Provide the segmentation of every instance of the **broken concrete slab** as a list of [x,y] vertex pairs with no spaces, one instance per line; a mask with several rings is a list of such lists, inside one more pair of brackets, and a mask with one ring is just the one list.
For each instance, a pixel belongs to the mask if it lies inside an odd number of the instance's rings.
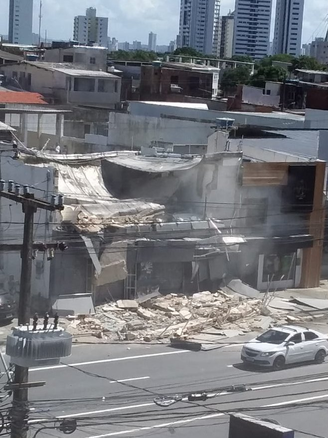
[[289,301],[292,303],[300,305],[304,305],[311,308],[318,310],[328,310],[328,299],[320,299],[302,298],[293,298]]
[[188,308],[182,308],[179,312],[180,316],[186,320],[189,320],[192,316],[192,315]]
[[152,312],[149,310],[139,307],[137,310],[137,315],[147,320],[151,320],[156,318],[156,315]]
[[135,310],[138,309],[139,305],[137,301],[135,300],[118,300],[116,304],[119,309],[131,310]]
[[228,285],[223,289],[226,293],[227,289],[233,292],[249,298],[258,298],[262,295],[259,291],[244,283],[240,280],[238,279],[234,279],[236,280],[231,280],[228,284]]

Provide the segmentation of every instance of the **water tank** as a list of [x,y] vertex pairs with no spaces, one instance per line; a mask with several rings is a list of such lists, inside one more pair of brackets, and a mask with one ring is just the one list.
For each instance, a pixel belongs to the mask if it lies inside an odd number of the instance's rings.
[[72,335],[68,333],[62,328],[54,328],[50,325],[46,330],[41,326],[37,326],[35,330],[30,326],[17,327],[12,329],[12,334],[7,336],[6,353],[11,359],[11,363],[24,367],[30,367],[35,366],[59,364],[61,357],[66,357],[71,355],[72,341]]

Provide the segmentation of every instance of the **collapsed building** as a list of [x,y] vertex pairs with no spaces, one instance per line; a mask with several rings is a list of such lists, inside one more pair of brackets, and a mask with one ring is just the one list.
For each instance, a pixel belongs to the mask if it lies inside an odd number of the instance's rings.
[[325,163],[320,161],[271,163],[247,162],[241,152],[226,152],[211,153],[201,156],[171,154],[163,151],[151,156],[140,155],[134,152],[115,152],[85,155],[53,155],[25,149],[20,156],[34,166],[49,166],[55,169],[56,177],[55,190],[65,195],[65,207],[53,230],[53,240],[66,242],[69,250],[57,254],[51,262],[49,298],[53,302],[59,295],[92,292],[95,303],[122,298],[134,298],[157,291],[162,294],[175,293],[189,294],[204,290],[216,290],[232,278],[238,278],[261,291],[298,287],[313,287],[319,284],[324,226],[323,196],[325,179]]

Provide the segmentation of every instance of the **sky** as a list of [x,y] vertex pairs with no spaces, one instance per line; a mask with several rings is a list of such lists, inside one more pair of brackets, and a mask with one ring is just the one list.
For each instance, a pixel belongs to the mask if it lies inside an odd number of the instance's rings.
[[[178,32],[180,0],[43,0],[43,9],[42,36],[46,30],[49,38],[67,40],[72,38],[74,15],[84,15],[87,7],[96,7],[98,16],[109,17],[109,36],[117,38],[120,42],[137,40],[147,44],[149,32],[157,33],[157,44],[162,45],[167,44],[176,37]],[[328,26],[328,0],[305,0],[305,5],[303,31],[303,43],[308,43],[315,37],[320,37],[324,36]],[[0,0],[0,35],[8,35],[8,18],[9,0]],[[235,0],[221,0],[221,15],[225,14],[230,10],[234,9]],[[39,0],[34,0],[34,32],[38,33]]]

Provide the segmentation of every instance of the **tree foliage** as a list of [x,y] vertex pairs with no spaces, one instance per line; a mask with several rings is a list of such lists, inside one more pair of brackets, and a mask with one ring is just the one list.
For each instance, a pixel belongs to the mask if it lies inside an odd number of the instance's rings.
[[111,59],[130,61],[139,61],[150,62],[156,60],[158,57],[156,53],[154,52],[150,52],[141,50],[129,51],[120,50],[112,52],[109,55]]
[[325,65],[321,64],[314,58],[307,56],[301,56],[298,58],[294,58],[292,61],[292,65],[290,69],[291,72],[295,72],[298,69],[304,69],[311,70],[322,71],[326,69]]
[[282,82],[285,80],[286,76],[286,70],[280,67],[270,66],[260,66],[250,80],[250,85],[257,87],[264,88],[265,86],[265,82],[267,81],[278,82]]
[[186,56],[195,57],[197,58],[204,57],[204,55],[196,50],[196,49],[189,47],[183,47],[181,48],[177,48],[174,52],[173,54],[176,55]]
[[250,78],[250,69],[246,66],[242,65],[238,65],[235,69],[228,69],[223,72],[221,83],[221,89],[225,92],[236,87],[237,85],[242,84],[246,84],[249,82]]

